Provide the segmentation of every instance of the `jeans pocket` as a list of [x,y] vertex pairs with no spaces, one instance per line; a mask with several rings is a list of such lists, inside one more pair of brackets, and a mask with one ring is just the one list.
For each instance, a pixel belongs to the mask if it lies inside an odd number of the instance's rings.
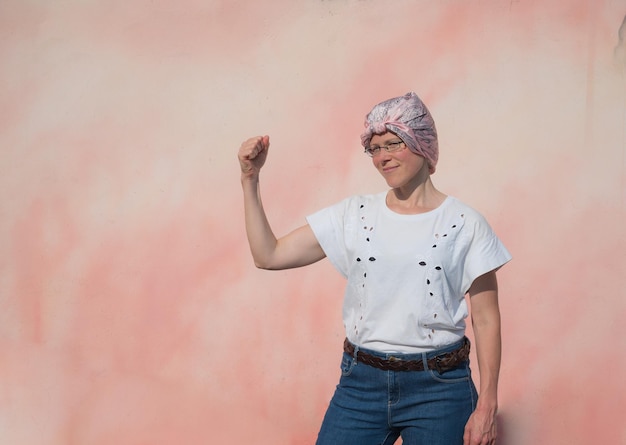
[[428,371],[433,380],[444,383],[456,383],[471,380],[471,372],[469,366],[469,361],[465,361],[467,362],[462,363],[457,367],[453,369],[445,371],[441,373],[434,369]]
[[343,353],[341,365],[341,368],[342,376],[349,376],[351,373],[356,363],[354,357],[346,353]]

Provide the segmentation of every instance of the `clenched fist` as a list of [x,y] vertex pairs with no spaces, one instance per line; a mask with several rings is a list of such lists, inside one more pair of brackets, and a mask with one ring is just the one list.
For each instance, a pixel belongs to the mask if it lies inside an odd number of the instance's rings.
[[243,177],[253,177],[258,175],[266,160],[269,148],[269,136],[265,135],[266,136],[258,136],[250,138],[242,143],[238,153],[238,157]]

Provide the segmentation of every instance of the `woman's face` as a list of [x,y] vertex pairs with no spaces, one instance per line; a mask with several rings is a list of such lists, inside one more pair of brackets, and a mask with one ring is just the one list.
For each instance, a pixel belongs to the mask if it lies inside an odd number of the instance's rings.
[[[428,162],[421,156],[411,151],[405,145],[402,149],[392,152],[388,152],[383,149],[379,150],[377,154],[372,157],[373,164],[385,179],[388,185],[393,188],[401,188],[408,185],[416,185],[426,179],[429,174]],[[387,132],[382,134],[373,136],[370,142],[370,147],[379,147],[384,146],[391,142],[395,142],[401,140],[398,136],[391,132]]]

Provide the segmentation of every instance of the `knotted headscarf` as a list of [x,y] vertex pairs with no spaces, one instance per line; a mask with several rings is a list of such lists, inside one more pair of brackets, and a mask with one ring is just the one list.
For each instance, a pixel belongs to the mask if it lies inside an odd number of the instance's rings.
[[375,106],[365,118],[365,132],[360,136],[363,147],[368,147],[374,134],[382,134],[389,131],[400,137],[410,150],[426,159],[429,166],[430,174],[434,173],[438,158],[438,140],[434,121],[426,106],[415,93],[411,92],[406,95],[386,100]]

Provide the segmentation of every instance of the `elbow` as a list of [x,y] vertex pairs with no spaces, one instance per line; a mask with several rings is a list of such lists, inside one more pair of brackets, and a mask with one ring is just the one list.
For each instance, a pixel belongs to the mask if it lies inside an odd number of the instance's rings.
[[268,270],[268,266],[263,262],[255,258],[254,260],[254,264],[257,269]]
[[272,269],[268,266],[260,262],[256,261],[254,261],[254,264],[257,269],[266,270],[270,270]]
[[276,270],[277,268],[272,266],[267,260],[257,259],[259,258],[254,258],[254,264],[257,269],[266,270]]
[[268,255],[265,255],[260,252],[256,251],[255,249],[251,249],[251,255],[254,265],[258,269],[267,270],[271,269]]
[[494,312],[488,315],[474,316],[471,317],[472,325],[474,332],[478,334],[478,335],[483,332],[493,334],[500,335],[501,329],[501,321],[499,312],[494,311]]

